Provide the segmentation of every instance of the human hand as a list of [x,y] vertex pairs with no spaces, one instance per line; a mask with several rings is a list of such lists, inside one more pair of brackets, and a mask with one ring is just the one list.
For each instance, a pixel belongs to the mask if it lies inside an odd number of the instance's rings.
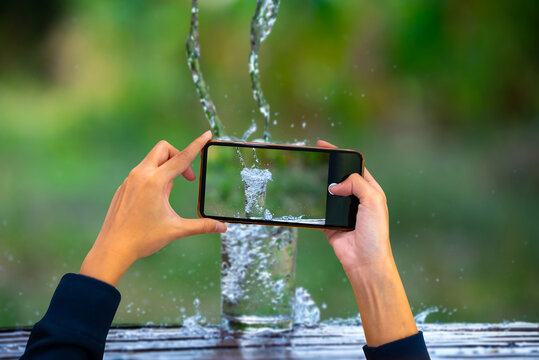
[[[344,181],[331,187],[330,191],[337,196],[356,196],[359,200],[355,229],[351,231],[328,230],[324,231],[352,285],[360,313],[368,346],[377,346],[413,335],[418,331],[399,275],[392,255],[389,238],[389,220],[387,202],[383,190],[368,171],[364,168],[364,178],[358,174],[352,174]],[[335,146],[325,141],[320,140],[316,143],[319,147],[336,148]]]
[[165,141],[160,141],[149,153],[142,162],[133,169],[123,183],[117,190],[113,198],[102,228],[92,248],[83,262],[80,273],[106,282],[115,286],[123,274],[135,260],[152,254],[174,240],[193,235],[226,231],[226,225],[213,219],[186,219],[179,216],[170,206],[169,197],[173,184],[173,179],[181,173],[187,181],[192,181],[196,178],[190,164],[203,147],[211,138],[211,132],[208,131],[196,139],[181,152]]
[[[355,270],[371,268],[376,264],[392,260],[389,238],[388,209],[385,195],[381,187],[366,168],[363,177],[358,174],[353,174],[339,184],[333,186],[329,189],[335,196],[356,196],[360,201],[357,212],[355,229],[351,231],[329,230],[324,231],[344,269],[347,274]],[[337,147],[320,139],[317,143],[318,147],[335,148]]]

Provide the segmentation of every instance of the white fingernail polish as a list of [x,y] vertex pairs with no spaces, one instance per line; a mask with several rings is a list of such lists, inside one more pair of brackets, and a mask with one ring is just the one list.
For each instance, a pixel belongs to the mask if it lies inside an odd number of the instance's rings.
[[328,187],[328,191],[331,195],[335,195],[335,194],[331,192],[330,188],[335,185],[337,185],[337,183],[331,183]]

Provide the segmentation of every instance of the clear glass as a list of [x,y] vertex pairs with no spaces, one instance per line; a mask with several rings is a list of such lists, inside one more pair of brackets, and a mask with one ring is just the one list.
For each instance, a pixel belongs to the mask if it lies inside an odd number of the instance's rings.
[[295,294],[296,259],[297,247],[297,229],[284,227],[234,224],[228,224],[228,231],[221,235],[221,302],[223,322],[228,325],[231,330],[240,330],[246,332],[259,331],[265,329],[270,329],[276,331],[284,331],[291,330],[293,325],[293,309]]

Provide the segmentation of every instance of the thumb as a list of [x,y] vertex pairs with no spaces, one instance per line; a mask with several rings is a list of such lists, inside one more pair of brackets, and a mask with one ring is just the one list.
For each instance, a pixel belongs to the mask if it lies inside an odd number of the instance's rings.
[[356,173],[350,175],[347,179],[342,182],[338,184],[331,185],[328,190],[329,190],[331,194],[339,196],[349,196],[353,195],[357,197],[360,201],[364,200],[368,197],[370,193],[374,191],[373,189],[363,177]]
[[226,224],[216,220],[207,218],[203,218],[199,219],[180,219],[180,228],[181,236],[184,237],[196,235],[200,234],[213,233],[221,233],[226,232],[227,228]]

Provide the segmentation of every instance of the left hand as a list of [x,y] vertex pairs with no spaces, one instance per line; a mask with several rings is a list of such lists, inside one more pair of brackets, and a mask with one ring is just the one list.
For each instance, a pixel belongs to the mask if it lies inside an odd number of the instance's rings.
[[208,131],[196,139],[181,152],[165,141],[161,141],[156,145],[139,165],[135,167],[115,193],[101,230],[92,248],[83,262],[80,273],[109,283],[115,286],[123,274],[136,259],[151,255],[174,240],[198,234],[222,232],[226,232],[226,224],[212,219],[185,219],[178,215],[170,206],[169,197],[173,184],[173,179],[181,173],[190,182],[196,178],[190,164],[203,147],[211,138],[211,132]]

